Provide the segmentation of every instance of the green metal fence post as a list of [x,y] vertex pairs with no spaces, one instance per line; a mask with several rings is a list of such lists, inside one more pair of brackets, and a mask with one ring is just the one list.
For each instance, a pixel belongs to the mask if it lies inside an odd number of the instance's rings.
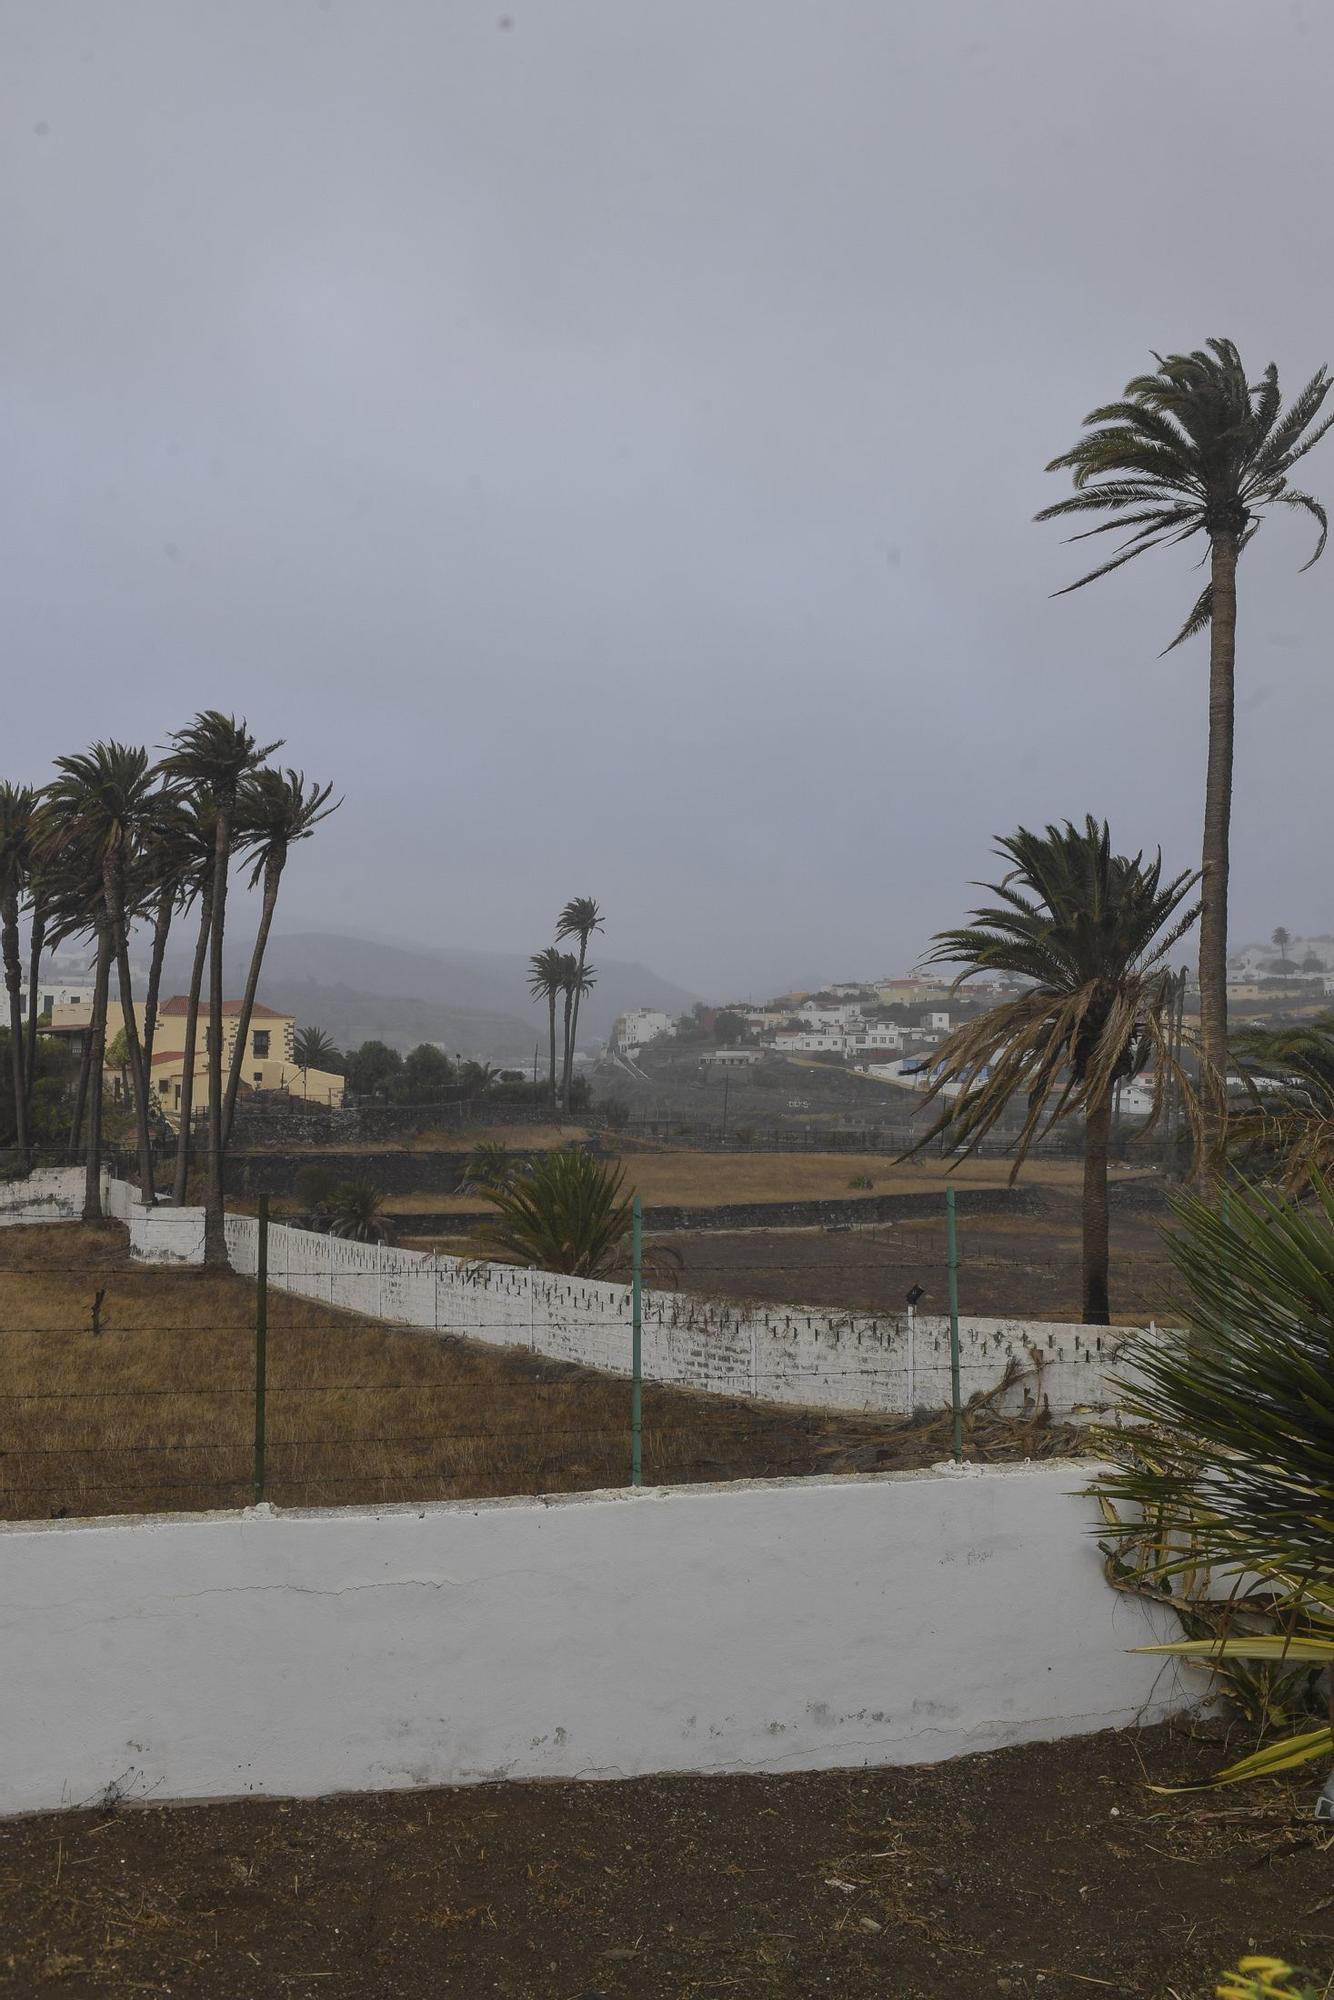
[[642,1364],[641,1347],[642,1325],[642,1208],[640,1196],[635,1194],[632,1207],[632,1386],[631,1409],[631,1485],[636,1488],[642,1486]]
[[962,1419],[958,1309],[958,1254],[954,1187],[946,1190],[948,1285],[950,1333],[951,1391],[953,1429],[953,1458],[956,1463],[962,1463]]
[[263,1502],[265,1490],[268,1250],[268,1196],[262,1192],[258,1199],[255,1376],[254,1457],[253,1485],[255,1505]]

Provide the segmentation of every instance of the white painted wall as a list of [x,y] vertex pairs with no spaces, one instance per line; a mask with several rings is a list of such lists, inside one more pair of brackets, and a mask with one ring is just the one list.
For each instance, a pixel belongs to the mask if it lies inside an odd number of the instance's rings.
[[779,1771],[909,1763],[1161,1717],[1189,1699],[1170,1667],[1126,1650],[1171,1631],[1103,1580],[1091,1504],[1070,1491],[1089,1469],[1054,1464],[821,1481],[807,1480],[385,1509],[19,1524],[0,1529],[0,1679],[12,1724],[0,1768],[0,1813],[78,1805],[111,1792],[156,1800],[257,1793],[301,1795],[512,1778],[607,1777],[669,1771]]
[[26,1179],[0,1180],[0,1227],[31,1223],[78,1220],[83,1212],[85,1175],[82,1167],[34,1170]]
[[[855,1315],[779,1305],[741,1306],[688,1293],[654,1290],[643,1294],[642,1366],[645,1379],[788,1404],[891,1413],[947,1404],[950,1397],[949,1325],[946,1318]],[[630,1293],[627,1287],[393,1248],[365,1246],[275,1224],[270,1230],[269,1271],[273,1286],[413,1328],[445,1331],[626,1375],[631,1367]],[[1126,1338],[1125,1331],[1046,1322],[969,1318],[960,1321],[962,1395],[994,1389],[1013,1360],[1029,1371],[1007,1400],[1017,1410],[1038,1386],[1031,1370],[1040,1362],[1040,1387],[1056,1413],[1111,1408],[1114,1399],[1107,1377]],[[232,1267],[246,1275],[255,1273],[258,1224],[251,1218],[230,1216],[226,1225]]]

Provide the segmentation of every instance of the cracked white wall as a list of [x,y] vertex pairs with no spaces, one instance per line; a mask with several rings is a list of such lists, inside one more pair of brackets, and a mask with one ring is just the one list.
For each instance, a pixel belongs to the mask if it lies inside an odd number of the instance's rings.
[[256,1793],[299,1795],[512,1778],[617,1776],[670,1771],[796,1770],[914,1762],[1160,1717],[1188,1699],[1173,1667],[1127,1650],[1171,1630],[1105,1583],[1082,1485],[1091,1469],[1067,1464],[799,1481],[382,1509],[22,1524],[0,1528],[0,1668],[9,1727],[0,1772],[0,1811],[13,1813],[117,1797],[168,1799]]

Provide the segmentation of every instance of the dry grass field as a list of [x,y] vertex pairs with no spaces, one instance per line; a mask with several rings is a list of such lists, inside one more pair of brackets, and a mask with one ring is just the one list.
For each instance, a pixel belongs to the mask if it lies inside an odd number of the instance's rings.
[[[897,1163],[887,1154],[771,1152],[711,1152],[665,1149],[628,1151],[622,1159],[628,1189],[638,1192],[646,1205],[720,1206],[735,1203],[857,1198],[868,1195],[942,1192],[950,1183],[960,1188],[1000,1188],[1008,1185],[1010,1166],[1006,1159],[962,1161],[950,1175],[938,1159]],[[388,1204],[396,1214],[475,1211],[477,1196],[426,1192],[391,1196]],[[1079,1187],[1083,1168],[1078,1161],[1036,1160],[1025,1167],[1021,1185],[1074,1190]],[[1114,1178],[1127,1171],[1113,1169]],[[853,1184],[869,1180],[870,1187]]]
[[[252,1497],[255,1287],[228,1274],[129,1265],[121,1227],[19,1227],[0,1231],[0,1518],[215,1508],[247,1504]],[[269,1301],[267,1497],[282,1505],[325,1505],[589,1489],[627,1484],[630,1449],[628,1382],[511,1351],[400,1330],[275,1292]],[[863,1470],[924,1463],[941,1455],[940,1436],[894,1419],[836,1417],[645,1385],[643,1470],[648,1484]],[[978,1455],[1011,1455],[1055,1448],[1057,1437],[985,1440],[979,1431]]]

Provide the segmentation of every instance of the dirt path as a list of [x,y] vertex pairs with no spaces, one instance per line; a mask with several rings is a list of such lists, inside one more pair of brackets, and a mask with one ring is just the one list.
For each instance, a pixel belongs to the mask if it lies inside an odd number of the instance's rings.
[[1182,1798],[1154,1796],[1145,1780],[1179,1781],[1214,1769],[1221,1750],[1162,1729],[1097,1736],[909,1769],[777,1777],[644,1779],[630,1783],[506,1785],[340,1799],[41,1816],[0,1827],[0,1992],[74,2000],[147,1993],[192,2000],[483,2000],[812,2000],[978,2000],[979,1996],[1204,2000],[1222,1969],[1251,1948],[1284,1953],[1319,1968],[1334,1964],[1332,1841],[1309,1818],[1313,1780]]

